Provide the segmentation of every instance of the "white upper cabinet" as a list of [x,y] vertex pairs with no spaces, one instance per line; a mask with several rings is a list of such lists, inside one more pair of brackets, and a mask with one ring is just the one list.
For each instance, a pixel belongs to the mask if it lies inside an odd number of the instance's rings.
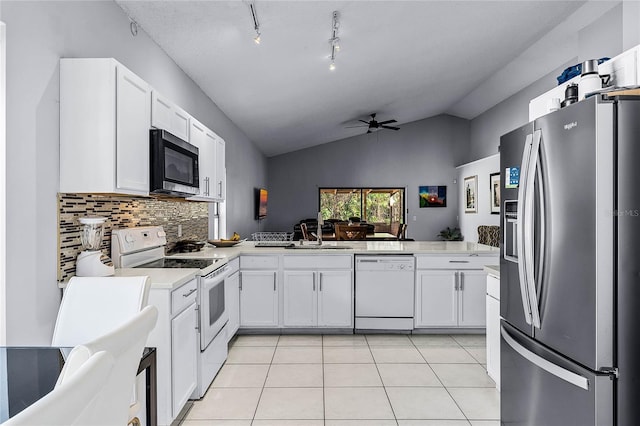
[[217,201],[222,199],[219,193],[219,186],[217,183],[218,176],[217,169],[218,164],[217,157],[217,152],[218,140],[221,140],[215,133],[193,118],[191,118],[190,131],[191,138],[190,143],[198,147],[199,151],[199,167],[200,195],[190,198],[191,200],[208,201]]
[[60,192],[99,193],[119,193],[135,195],[147,195],[149,188],[149,141],[151,90],[150,86],[113,58],[101,59],[65,59],[60,59]]
[[190,124],[190,115],[171,101],[160,94],[154,89],[152,93],[151,114],[151,125],[156,128],[166,130],[178,137],[188,142],[190,141],[189,136]]
[[216,162],[216,177],[215,181],[216,185],[214,197],[220,200],[224,200],[226,197],[226,173],[225,150],[225,142],[221,137],[216,136],[216,152],[215,156]]

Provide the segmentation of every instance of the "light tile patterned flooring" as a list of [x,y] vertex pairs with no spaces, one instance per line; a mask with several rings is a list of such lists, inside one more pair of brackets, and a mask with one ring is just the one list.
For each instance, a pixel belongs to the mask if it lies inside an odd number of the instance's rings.
[[485,335],[240,335],[232,343],[227,361],[202,400],[196,401],[182,424],[186,426],[423,426],[499,426],[500,398],[494,383],[486,374]]

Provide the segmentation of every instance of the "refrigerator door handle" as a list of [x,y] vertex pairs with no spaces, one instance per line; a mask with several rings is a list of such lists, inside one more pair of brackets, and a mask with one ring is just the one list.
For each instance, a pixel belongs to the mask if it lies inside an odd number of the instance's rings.
[[523,235],[523,231],[527,223],[526,221],[527,211],[525,207],[526,203],[528,180],[528,169],[530,161],[533,134],[528,134],[525,141],[520,172],[520,179],[518,195],[518,201],[516,227],[516,252],[518,260],[518,273],[524,314],[526,323],[532,325],[532,320],[531,309],[529,301],[529,294],[527,282],[526,264],[525,260],[526,256],[526,243]]
[[534,248],[535,222],[535,195],[534,191],[535,187],[535,179],[538,168],[538,161],[541,139],[541,130],[537,129],[534,133],[529,159],[529,163],[526,171],[525,202],[524,209],[525,213],[524,222],[524,258],[527,289],[532,321],[533,325],[538,328],[541,326],[537,294],[535,284]]
[[589,381],[585,377],[565,369],[545,359],[523,347],[511,337],[505,328],[501,326],[501,334],[503,339],[510,347],[527,360],[540,368],[561,379],[585,390],[589,390]]

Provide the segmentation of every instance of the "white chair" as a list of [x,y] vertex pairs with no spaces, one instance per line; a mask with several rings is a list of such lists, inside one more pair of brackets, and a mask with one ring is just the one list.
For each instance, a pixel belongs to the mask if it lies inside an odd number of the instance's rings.
[[158,313],[156,306],[147,306],[131,319],[114,330],[74,349],[68,359],[55,387],[64,386],[69,376],[74,377],[73,371],[77,369],[76,365],[100,352],[105,351],[112,355],[115,361],[113,369],[107,379],[103,382],[104,387],[98,400],[94,402],[93,409],[82,413],[80,417],[81,424],[88,425],[122,425],[126,425],[130,418],[129,408],[134,384],[139,363],[149,334],[156,324]]
[[[2,426],[28,426],[39,425],[58,426],[83,425],[83,418],[94,409],[94,405],[101,397],[101,391],[114,365],[114,359],[108,352],[99,352],[88,358],[76,356],[77,365],[73,372],[69,371],[64,384],[57,386],[49,393],[19,413],[2,424]],[[78,360],[83,358],[82,363]]]
[[[71,347],[83,344],[113,330],[136,315],[147,303],[151,284],[149,278],[145,276],[133,277],[75,277],[71,278],[65,289],[55,326],[52,341],[52,346]],[[130,422],[138,424],[136,414],[141,407],[135,395],[130,408]]]
[[52,346],[73,347],[94,339],[114,329],[128,320],[142,309],[147,303],[150,286],[150,279],[144,275],[135,277],[72,277],[66,287],[57,318],[52,340]]

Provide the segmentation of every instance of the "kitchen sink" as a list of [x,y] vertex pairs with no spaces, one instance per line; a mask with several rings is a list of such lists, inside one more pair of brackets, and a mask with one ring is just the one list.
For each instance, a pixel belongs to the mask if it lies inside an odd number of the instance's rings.
[[308,244],[310,245],[294,245],[285,247],[286,249],[299,250],[321,250],[319,249],[326,250],[326,249],[333,250],[338,250],[351,249],[354,247],[348,246],[344,246],[322,245],[314,245]]

